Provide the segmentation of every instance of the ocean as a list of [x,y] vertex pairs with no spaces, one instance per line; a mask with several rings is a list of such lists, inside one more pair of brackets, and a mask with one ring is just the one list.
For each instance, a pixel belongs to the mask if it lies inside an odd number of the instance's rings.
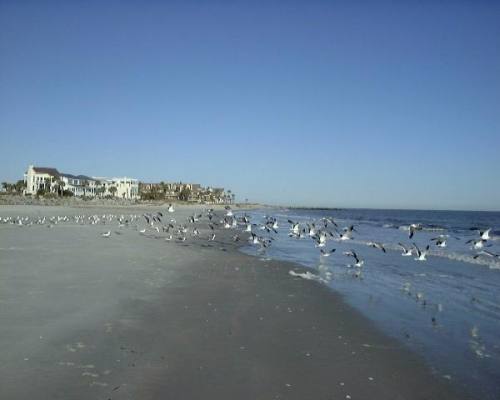
[[[355,209],[330,210],[284,209],[280,208],[247,212],[254,224],[264,223],[266,215],[276,217],[279,225],[278,233],[267,233],[255,225],[253,231],[259,235],[274,238],[270,247],[262,251],[255,245],[245,246],[242,251],[260,257],[290,261],[309,268],[311,273],[302,277],[319,281],[342,295],[345,301],[371,320],[385,333],[393,337],[422,357],[433,372],[475,398],[500,399],[500,260],[484,255],[474,258],[478,251],[472,249],[468,240],[479,238],[479,234],[470,228],[492,228],[491,239],[486,242],[485,250],[500,255],[500,212],[481,212]],[[329,239],[323,250],[337,249],[330,257],[320,256],[320,251],[309,237],[298,239],[289,237],[290,225],[288,219],[301,223],[301,228],[315,221],[317,227],[323,226],[319,220],[324,217],[333,217],[340,231],[351,224],[356,227],[351,240]],[[430,243],[430,251],[426,261],[415,261],[415,255],[403,258],[399,243],[409,246],[414,242],[423,250]],[[353,258],[342,254],[353,249],[365,262],[361,268],[353,267]],[[446,248],[437,247],[431,240],[439,235],[449,235]],[[409,240],[408,227],[415,222],[423,227]],[[383,242],[387,252],[368,246],[369,241]]]

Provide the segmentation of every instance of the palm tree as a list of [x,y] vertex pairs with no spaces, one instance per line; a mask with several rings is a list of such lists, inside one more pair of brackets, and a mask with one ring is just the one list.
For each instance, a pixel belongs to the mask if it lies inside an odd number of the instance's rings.
[[65,182],[60,179],[57,179],[56,182],[58,195],[61,196],[63,195],[64,188],[65,186]]
[[115,186],[111,186],[109,189],[109,191],[114,198],[116,191],[117,193],[117,188]]
[[105,193],[106,189],[103,185],[100,185],[97,189],[97,193],[101,198],[104,193]]
[[86,191],[89,186],[89,182],[86,180],[84,180],[82,186],[83,186],[84,196],[85,198],[86,196],[87,191],[86,193]]

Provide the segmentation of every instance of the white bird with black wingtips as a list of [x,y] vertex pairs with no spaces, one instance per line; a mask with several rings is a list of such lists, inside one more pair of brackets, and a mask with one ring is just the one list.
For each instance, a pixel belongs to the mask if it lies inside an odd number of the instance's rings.
[[414,243],[413,242],[414,248],[415,248],[417,257],[416,256],[415,260],[420,261],[425,261],[427,260],[426,257],[430,247],[428,244],[425,249],[426,250],[420,250],[416,244]]
[[413,252],[411,248],[408,248],[401,243],[398,243],[399,247],[401,247],[403,251],[402,256],[412,256]]

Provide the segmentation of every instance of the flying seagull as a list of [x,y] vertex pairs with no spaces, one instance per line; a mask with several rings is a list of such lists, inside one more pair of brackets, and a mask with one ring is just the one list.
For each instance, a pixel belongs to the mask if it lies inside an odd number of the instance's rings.
[[322,247],[320,250],[321,256],[325,257],[329,257],[330,255],[336,251],[336,250],[334,247],[332,250],[328,251],[325,251]]
[[484,255],[489,257],[496,258],[500,259],[500,255],[499,254],[495,254],[486,250],[481,250],[481,251],[477,253],[477,254],[473,256],[473,259],[477,259],[480,255]]
[[409,248],[405,247],[402,243],[398,243],[398,245],[402,248],[403,252],[401,255],[404,256],[411,256],[412,254],[413,253],[411,248]]
[[409,237],[410,239],[413,238],[415,231],[423,229],[422,228],[420,224],[411,224],[409,227]]
[[347,256],[350,256],[354,258],[356,262],[354,265],[354,266],[358,267],[362,267],[364,264],[364,260],[361,259],[354,250],[352,250],[342,253]]
[[430,246],[428,244],[426,247],[424,251],[420,250],[416,244],[414,242],[413,244],[416,251],[417,258],[415,258],[415,260],[420,261],[426,261],[426,256],[429,250]]
[[443,248],[447,246],[447,235],[438,235],[440,236],[430,239],[431,241],[435,241],[436,245],[436,246],[441,247]]
[[476,239],[472,239],[468,241],[467,240],[466,244],[472,243],[473,250],[474,249],[481,249],[485,247],[486,240],[485,239],[481,239],[475,240]]
[[378,242],[370,242],[369,241],[368,246],[375,248],[377,248],[381,250],[385,253],[386,253],[386,249],[384,248],[383,244],[382,244]]

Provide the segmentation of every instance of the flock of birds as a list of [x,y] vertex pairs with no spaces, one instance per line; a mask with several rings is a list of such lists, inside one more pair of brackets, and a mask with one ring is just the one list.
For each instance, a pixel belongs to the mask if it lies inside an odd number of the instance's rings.
[[[159,234],[165,234],[164,239],[168,241],[186,242],[189,238],[202,238],[200,225],[206,223],[209,233],[206,239],[213,242],[216,238],[218,229],[233,229],[237,231],[232,237],[233,242],[240,242],[245,233],[249,243],[258,247],[258,252],[265,252],[272,244],[280,228],[278,218],[271,216],[264,216],[264,221],[259,223],[252,222],[250,216],[246,214],[235,216],[231,207],[226,205],[222,216],[212,208],[190,215],[185,223],[178,223],[175,218],[169,218],[161,211],[151,213],[124,215],[105,214],[101,215],[88,215],[37,217],[0,217],[0,223],[14,224],[19,226],[44,225],[50,228],[60,223],[73,222],[77,224],[104,225],[110,225],[115,221],[118,228],[133,227],[143,235],[151,232]],[[299,240],[309,238],[320,253],[320,257],[328,257],[335,252],[336,248],[326,249],[329,240],[348,243],[358,232],[354,224],[340,229],[333,217],[324,217],[317,220],[304,223],[288,219],[288,237]],[[445,248],[450,237],[460,241],[459,237],[442,234],[431,239],[425,248],[420,248],[414,241],[409,245],[399,242],[398,246],[402,251],[401,255],[405,257],[415,256],[415,261],[426,261],[432,244],[440,248]],[[476,228],[470,229],[476,231],[478,236],[465,242],[476,252],[472,257],[475,259],[482,256],[500,260],[500,255],[489,251],[484,248],[491,246],[488,242],[491,238],[491,228],[483,230]],[[348,267],[362,268],[366,261],[354,250],[343,251],[343,255],[353,258],[353,264],[348,264]],[[411,224],[408,228],[408,239],[413,239],[417,232],[423,229],[422,224]],[[386,253],[386,246],[382,243],[370,240],[367,245]],[[175,209],[172,203],[167,208],[167,214],[173,216]],[[110,238],[113,233],[109,230],[102,233],[102,237]],[[142,218],[147,225],[139,228],[139,222]],[[115,230],[114,234],[121,235],[121,230]]]
[[[108,239],[114,235],[123,235],[123,228],[129,228],[148,238],[163,239],[167,242],[183,243],[189,240],[214,242],[221,231],[232,230],[230,235],[221,235],[223,239],[219,244],[224,244],[230,236],[235,243],[246,241],[257,248],[257,253],[263,256],[273,244],[282,228],[279,223],[289,224],[284,230],[292,240],[310,240],[314,248],[318,249],[320,258],[328,257],[337,251],[329,246],[330,241],[346,244],[359,244],[360,240],[353,240],[361,235],[353,224],[341,229],[333,217],[324,217],[313,221],[301,222],[288,219],[286,223],[273,216],[264,216],[260,222],[254,222],[248,214],[235,215],[231,207],[227,206],[222,210],[206,209],[188,216],[184,221],[177,222],[174,205],[170,204],[165,212],[161,211],[126,215],[104,214],[64,216],[10,217],[0,217],[0,223],[21,226],[44,225],[51,228],[59,224],[72,222],[79,225],[99,225],[113,228],[101,233],[102,237]],[[398,247],[402,250],[401,257],[414,257],[414,261],[425,262],[432,246],[439,248],[445,248],[449,239],[462,240],[458,237],[446,234],[441,234],[430,239],[425,248],[420,248],[414,241],[414,237],[426,227],[419,224],[412,224],[407,227],[409,241],[413,239],[410,245],[399,242]],[[492,228],[487,229],[469,228],[476,232],[475,237],[465,242],[473,252],[473,259],[482,257],[499,261],[500,255],[487,250],[490,245]],[[349,268],[353,268],[353,278],[361,278],[365,260],[350,246],[349,250],[341,252],[344,256],[352,259],[352,263],[345,265]],[[392,245],[374,241],[362,241],[361,243],[385,253],[396,248]],[[299,273],[290,270],[290,275],[310,279],[323,279],[309,272]],[[422,293],[416,293],[416,300],[425,305]],[[403,290],[410,295],[409,283],[405,283]],[[331,273],[326,271],[327,282]],[[225,251],[225,247],[219,247]]]

